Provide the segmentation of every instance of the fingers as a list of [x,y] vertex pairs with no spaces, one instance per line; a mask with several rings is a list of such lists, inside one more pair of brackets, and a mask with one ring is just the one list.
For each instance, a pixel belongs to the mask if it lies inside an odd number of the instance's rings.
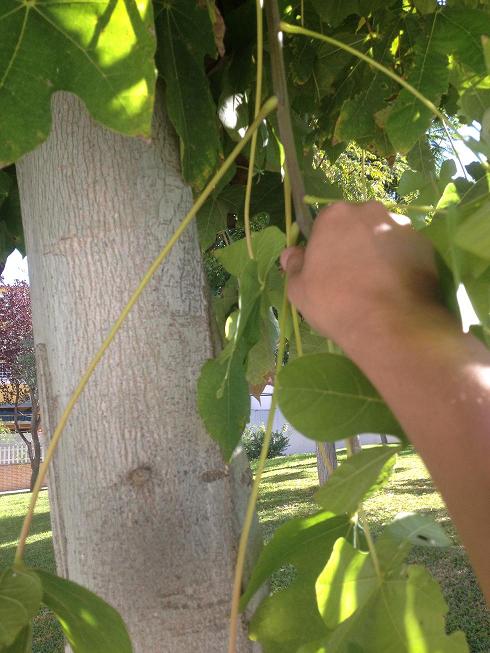
[[285,249],[282,253],[280,259],[281,265],[284,271],[290,276],[297,274],[300,272],[303,266],[304,256],[304,248],[296,246]]
[[290,300],[295,306],[299,308],[300,299],[302,294],[300,288],[302,284],[301,273],[303,269],[305,252],[304,247],[291,247],[286,249],[282,252],[280,261],[283,269],[287,273],[288,287],[288,296]]

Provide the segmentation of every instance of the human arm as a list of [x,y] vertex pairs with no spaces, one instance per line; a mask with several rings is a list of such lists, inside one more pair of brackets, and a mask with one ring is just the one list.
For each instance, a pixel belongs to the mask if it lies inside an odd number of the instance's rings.
[[421,455],[445,501],[469,555],[487,599],[490,604],[490,352],[474,337],[462,333],[457,320],[439,301],[437,276],[432,249],[427,241],[409,227],[397,225],[379,203],[356,206],[340,203],[318,214],[307,249],[291,248],[283,253],[282,264],[288,275],[289,297],[314,329],[335,341],[374,383],[397,417],[411,441]]

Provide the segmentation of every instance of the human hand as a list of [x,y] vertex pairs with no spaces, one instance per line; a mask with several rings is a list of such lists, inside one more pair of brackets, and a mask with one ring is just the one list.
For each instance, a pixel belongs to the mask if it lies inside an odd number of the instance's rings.
[[[341,202],[333,205],[319,214],[315,221],[312,233],[306,248],[294,247],[286,249],[281,256],[282,267],[287,272],[289,297],[311,326],[324,336],[331,338],[347,351],[353,342],[358,340],[368,322],[377,329],[384,325],[389,328],[393,317],[417,319],[429,305],[439,304],[437,272],[432,249],[428,241],[410,227],[406,218],[388,213],[382,205],[376,202],[356,205]],[[406,222],[402,227],[400,219]]]

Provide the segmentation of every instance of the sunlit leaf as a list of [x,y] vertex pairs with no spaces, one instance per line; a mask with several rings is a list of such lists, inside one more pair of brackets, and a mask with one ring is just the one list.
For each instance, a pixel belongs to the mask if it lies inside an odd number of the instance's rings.
[[204,67],[204,58],[207,54],[214,55],[216,50],[213,26],[205,3],[200,4],[193,0],[164,1],[155,0],[155,19],[158,42],[157,62],[166,84],[166,93],[165,98],[169,116],[180,138],[182,172],[184,177],[196,191],[201,190],[217,166],[222,154],[221,142],[219,136],[217,111],[209,86]]
[[126,627],[119,613],[99,597],[85,588],[66,579],[58,577],[43,570],[35,570],[41,580],[43,593],[43,603],[55,614],[74,653],[132,653],[132,647]]
[[28,569],[10,568],[4,571],[0,577],[0,648],[12,645],[22,630],[26,628],[39,608],[42,595],[41,583],[37,575]]
[[345,540],[341,539],[336,544],[332,555],[316,583],[319,610],[327,624],[335,630],[322,641],[306,645],[299,649],[300,653],[314,653],[332,651],[339,653],[351,653],[358,650],[367,653],[416,653],[423,651],[434,653],[467,653],[468,649],[463,633],[457,632],[446,635],[444,622],[447,606],[438,585],[422,567],[416,566],[405,567],[401,565],[379,576],[371,555],[356,550]]
[[402,436],[402,429],[389,409],[374,387],[356,366],[342,355],[324,353],[305,356],[294,360],[281,370],[277,378],[277,394],[280,408],[287,420],[302,433],[309,438],[321,441],[333,441],[365,432],[376,432]]
[[272,538],[264,548],[253,570],[251,578],[241,600],[241,608],[244,609],[251,598],[260,587],[275,570],[287,563],[294,564],[297,557],[301,557],[310,547],[321,541],[325,551],[329,551],[337,538],[345,534],[349,526],[348,518],[344,516],[336,516],[328,512],[321,512],[307,518],[291,520],[277,529]]
[[[386,126],[389,137],[396,150],[401,153],[407,153],[429,126],[433,117],[432,111],[410,92],[403,88],[390,111]],[[449,78],[448,58],[446,54],[442,54],[433,48],[431,36],[422,35],[414,46],[415,54],[413,66],[409,71],[407,81],[428,100],[437,106],[443,93],[447,90]],[[434,14],[433,22],[437,22],[439,14]]]
[[314,499],[323,509],[338,514],[355,512],[359,504],[366,496],[380,489],[390,476],[395,460],[395,454],[399,451],[398,447],[379,446],[363,450],[344,461],[333,473],[329,478],[327,483],[315,494]]
[[136,2],[114,2],[110,0],[88,0],[82,3],[65,0],[46,0],[42,2],[19,2],[15,0],[2,0],[0,11],[0,166],[14,161],[46,139],[50,131],[51,115],[50,103],[52,94],[59,90],[71,91],[81,98],[94,118],[114,130],[130,135],[149,135],[153,111],[155,76],[152,3],[147,0]]

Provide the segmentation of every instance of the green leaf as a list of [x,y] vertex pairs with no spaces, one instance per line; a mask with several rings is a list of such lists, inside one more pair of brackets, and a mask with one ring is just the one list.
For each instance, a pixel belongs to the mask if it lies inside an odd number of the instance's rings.
[[359,4],[359,0],[312,0],[313,6],[322,20],[328,23],[333,27],[337,26],[345,20],[350,14],[358,14],[360,10]]
[[425,14],[432,13],[437,9],[437,0],[414,0],[414,4],[416,8],[421,14]]
[[314,354],[293,360],[278,373],[276,388],[280,408],[287,420],[297,429],[307,437],[320,441],[333,441],[364,432],[377,432],[403,436],[403,431],[388,407],[370,382],[352,362],[343,356],[335,354]]
[[211,94],[204,66],[204,58],[207,54],[214,56],[216,51],[212,24],[205,3],[201,6],[194,0],[157,0],[155,4],[155,19],[158,42],[157,63],[166,85],[165,99],[169,116],[180,139],[182,172],[185,180],[189,182],[196,192],[202,189],[217,166],[222,155],[218,126],[217,109]]
[[349,519],[345,516],[335,516],[328,512],[320,512],[310,517],[291,520],[277,529],[272,538],[263,549],[253,570],[251,578],[241,599],[240,606],[243,611],[254,594],[273,572],[286,563],[294,564],[297,557],[302,555],[319,541],[326,552],[329,551],[338,537],[345,535],[349,527]]
[[430,515],[415,513],[399,513],[394,520],[385,527],[383,533],[390,537],[396,541],[406,541],[413,545],[429,547],[448,547],[452,544],[442,527],[437,524]]
[[32,653],[32,627],[30,623],[29,625],[23,628],[15,640],[11,645],[1,649],[2,653]]
[[322,508],[335,514],[352,513],[356,511],[360,503],[366,496],[380,489],[389,477],[396,459],[395,455],[400,449],[396,447],[379,446],[364,450],[350,457],[337,468],[324,486],[315,494],[314,499]]
[[377,152],[381,155],[386,156],[393,154],[393,147],[387,135],[377,123],[379,113],[385,109],[387,100],[396,91],[397,87],[389,78],[377,72],[373,74],[368,70],[368,76],[364,83],[364,90],[346,100],[343,104],[335,128],[334,138],[339,141],[349,142],[355,140],[361,147]]
[[261,305],[261,323],[259,340],[251,349],[248,356],[246,377],[248,382],[253,385],[258,385],[263,382],[265,377],[273,371],[275,366],[275,351],[277,347],[279,336],[279,327],[277,319],[264,294]]
[[19,634],[29,623],[38,610],[41,602],[42,590],[40,581],[36,574],[28,570],[16,568],[9,568],[3,572],[0,578],[0,647],[13,644]]
[[209,433],[218,442],[226,460],[230,459],[248,420],[250,409],[249,387],[246,378],[246,368],[248,352],[260,338],[260,300],[263,289],[259,279],[259,262],[255,260],[248,260],[239,277],[239,312],[232,339],[216,359],[209,361],[203,366],[198,382],[198,406],[199,412]]
[[35,570],[41,580],[43,592],[43,603],[55,614],[74,653],[132,653],[132,647],[126,627],[119,613],[99,597],[85,588],[71,581],[54,575],[42,570]]
[[438,13],[438,19],[433,32],[432,41],[433,48],[439,52],[450,55],[480,75],[484,75],[487,71],[482,44],[482,36],[490,34],[490,15],[482,10],[467,8],[463,9],[453,8],[447,8]]
[[[315,577],[299,575],[287,589],[276,592],[262,601],[255,613],[249,627],[249,637],[254,641],[260,641],[262,653],[297,653],[299,647],[313,638],[318,639],[326,636],[327,630],[321,618],[316,604],[315,589]],[[320,569],[325,563],[330,551],[324,551],[318,550],[310,553],[312,563],[317,557],[322,563]]]
[[340,540],[335,546],[331,557],[317,582],[317,596],[319,609],[327,625],[334,627],[336,623],[340,623],[324,641],[310,644],[299,649],[299,653],[315,653],[326,651],[340,653],[351,653],[356,650],[365,653],[417,653],[424,650],[433,653],[467,653],[468,649],[463,632],[455,632],[448,636],[445,632],[444,616],[448,609],[438,585],[421,566],[412,566],[405,570],[402,566],[380,577],[376,573],[370,554],[365,554],[354,549],[344,540]]
[[250,403],[249,386],[245,376],[245,370],[242,362],[238,356],[232,356],[230,360],[219,358],[207,361],[201,371],[197,386],[198,402],[198,409],[208,432],[214,440],[218,442],[223,455],[226,460],[230,459],[250,416]]
[[319,610],[328,629],[332,630],[340,623],[346,620],[356,611],[364,606],[378,586],[378,580],[370,554],[357,550],[344,538],[339,538],[334,545],[332,553],[324,569],[316,581],[316,591]]
[[460,247],[483,259],[490,261],[490,201],[487,201],[479,208],[455,230],[454,242]]
[[340,519],[324,513],[307,520],[293,520],[297,527],[297,533],[289,532],[293,539],[301,537],[301,524],[307,528],[303,544],[297,539],[297,549],[279,551],[276,547],[276,554],[287,563],[293,564],[297,572],[292,583],[284,590],[273,593],[262,601],[251,620],[249,635],[252,640],[260,641],[263,653],[296,653],[299,647],[309,640],[324,637],[328,632],[322,620],[316,604],[315,585],[316,579],[328,560],[335,539],[346,534],[350,526],[347,521],[338,529],[330,528]]
[[[281,230],[276,227],[268,227],[260,232],[252,233],[252,245],[255,259],[258,265],[258,275],[260,283],[264,285],[268,274],[280,255],[286,244],[285,236]],[[215,255],[229,273],[235,276],[240,277],[249,261],[249,256],[245,239],[242,239],[222,249],[216,250]]]
[[22,219],[21,214],[20,199],[15,170],[15,166],[11,166],[4,170],[0,171],[0,262],[4,263],[13,250],[17,248],[23,253],[25,253]]
[[227,228],[228,205],[217,197],[211,196],[198,213],[196,219],[201,250],[205,251],[215,242],[217,233]]
[[[403,88],[391,109],[386,124],[386,130],[396,150],[400,153],[407,153],[415,144],[419,138],[430,126],[433,116],[431,110],[424,105],[411,93]],[[407,81],[431,102],[437,106],[443,93],[447,91],[449,80],[448,55],[439,53],[432,45],[432,39],[424,34],[419,38],[414,47],[415,53],[414,62],[409,71]],[[434,14],[433,20],[437,21],[438,14]]]
[[[299,329],[302,347],[303,351],[303,355],[322,353],[328,353],[329,351],[327,339],[316,332],[311,328],[305,320],[301,320]],[[298,356],[296,345],[296,340],[294,336],[291,336],[289,344],[289,360],[291,361]]]
[[155,86],[153,19],[151,2],[115,2],[111,0],[88,0],[84,3],[55,0],[41,2],[19,2],[15,0],[2,0],[0,11],[0,167],[14,161],[46,139],[51,127],[51,95],[58,90],[71,91],[81,98],[94,118],[111,129],[130,135],[150,136]]

